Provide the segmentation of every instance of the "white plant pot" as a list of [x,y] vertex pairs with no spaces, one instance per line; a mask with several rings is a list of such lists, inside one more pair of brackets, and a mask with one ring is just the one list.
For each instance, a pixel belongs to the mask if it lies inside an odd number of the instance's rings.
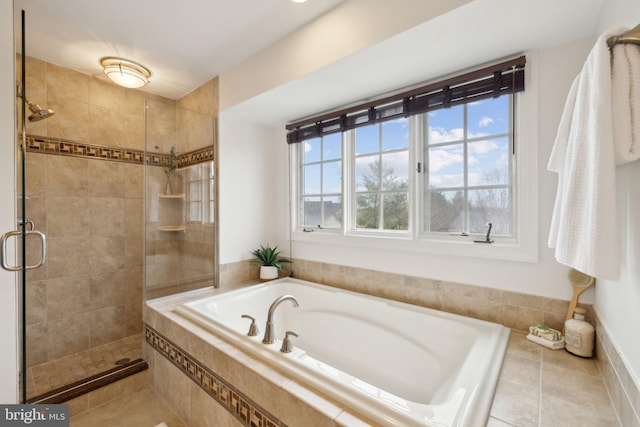
[[266,266],[262,265],[260,269],[260,279],[265,280],[270,280],[278,278],[278,269],[274,266]]

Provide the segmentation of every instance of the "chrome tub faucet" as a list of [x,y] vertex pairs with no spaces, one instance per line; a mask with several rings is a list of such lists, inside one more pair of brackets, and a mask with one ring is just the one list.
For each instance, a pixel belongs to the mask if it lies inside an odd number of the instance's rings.
[[284,295],[277,298],[271,305],[268,311],[265,334],[262,343],[267,344],[271,344],[276,342],[275,331],[273,321],[273,317],[275,310],[279,304],[287,300],[291,300],[295,308],[299,306],[297,299],[291,295]]

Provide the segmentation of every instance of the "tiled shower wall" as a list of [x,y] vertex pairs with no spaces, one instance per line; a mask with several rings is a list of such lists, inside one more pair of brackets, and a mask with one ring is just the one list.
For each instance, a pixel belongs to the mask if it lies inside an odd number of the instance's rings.
[[[218,82],[215,78],[176,101],[117,86],[105,80],[32,58],[26,57],[26,98],[31,102],[54,110],[56,115],[46,120],[27,124],[27,216],[48,238],[48,259],[44,267],[28,272],[27,303],[27,365],[31,366],[72,354],[141,332],[141,315],[143,295],[144,199],[145,99],[162,106],[169,114],[149,126],[150,136],[165,135],[160,145],[167,150],[174,144],[190,163],[213,160],[213,148],[206,153],[197,150],[205,142],[211,146],[214,136],[213,118],[217,115]],[[213,228],[190,223],[188,229],[177,242],[178,254],[189,260],[188,271],[213,270]],[[30,241],[27,247],[28,264],[34,264],[39,254],[38,242]],[[156,173],[162,167],[148,167]]]
[[[48,242],[48,258],[44,267],[29,272],[27,291],[27,364],[31,366],[72,354],[141,332],[141,317],[143,274],[143,167],[142,162],[133,163],[92,158],[87,155],[78,157],[58,155],[47,142],[33,144],[37,149],[27,152],[27,218],[35,222],[35,228],[46,233]],[[44,141],[58,138],[95,147],[116,147],[142,151],[144,147],[144,93],[122,88],[88,75],[31,58],[27,58],[27,82],[26,97],[29,101],[54,110],[56,115],[46,120],[27,124],[27,134],[42,136]],[[36,242],[28,242],[28,264],[33,264],[39,250]]]
[[[201,208],[210,206],[209,177],[210,169],[215,167],[214,149],[215,133],[215,120],[218,110],[216,77],[177,101],[175,106],[156,100],[149,100],[147,104],[147,144],[146,149],[148,153],[162,153],[165,157],[174,147],[178,161],[178,168],[172,175],[172,194],[182,193],[185,197],[173,198],[160,197],[165,194],[167,178],[165,167],[146,168],[146,216],[145,220],[146,240],[145,254],[146,264],[146,299],[214,285],[216,272],[215,251],[216,225]],[[164,225],[181,225],[185,227],[184,231],[163,231],[158,228]]]

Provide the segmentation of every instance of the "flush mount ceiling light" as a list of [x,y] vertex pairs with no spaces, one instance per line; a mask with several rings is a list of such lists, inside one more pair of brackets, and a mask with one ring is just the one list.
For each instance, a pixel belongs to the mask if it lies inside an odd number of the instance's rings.
[[126,88],[139,88],[148,84],[151,73],[147,68],[135,62],[115,57],[106,57],[101,59],[101,63],[104,68],[104,72],[107,77],[115,83]]

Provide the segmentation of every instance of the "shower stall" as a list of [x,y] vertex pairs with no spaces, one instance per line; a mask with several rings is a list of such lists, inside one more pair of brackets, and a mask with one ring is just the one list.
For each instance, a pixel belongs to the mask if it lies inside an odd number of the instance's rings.
[[[20,331],[22,340],[21,403],[60,403],[147,368],[142,352],[142,313],[145,299],[217,284],[215,117],[217,113],[217,79],[176,101],[117,86],[100,76],[90,76],[28,55],[28,26],[16,11],[16,110],[18,114],[16,137],[18,213],[17,236],[7,243],[16,246],[21,261],[19,290],[21,311]],[[46,254],[46,259],[40,268],[23,268],[37,266]]]

